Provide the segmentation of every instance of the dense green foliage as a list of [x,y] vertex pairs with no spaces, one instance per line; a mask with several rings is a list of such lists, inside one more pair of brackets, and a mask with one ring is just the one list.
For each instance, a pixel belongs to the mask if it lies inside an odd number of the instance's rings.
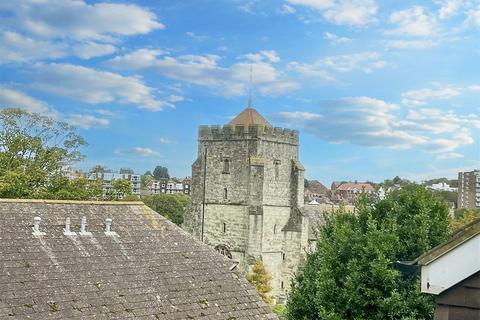
[[153,172],[153,175],[156,180],[163,179],[163,178],[168,179],[170,178],[168,171],[168,168],[161,166],[156,166]]
[[250,273],[245,277],[252,285],[256,290],[264,302],[271,303],[272,299],[267,294],[272,290],[271,283],[271,276],[268,272],[265,266],[261,260],[257,260]]
[[121,179],[116,179],[111,181],[111,188],[106,191],[105,198],[107,200],[135,200],[130,198],[132,195],[132,186],[130,181]]
[[87,192],[80,192],[82,187],[86,187],[86,180],[66,181],[61,174],[61,167],[81,159],[79,148],[87,143],[68,124],[37,114],[18,109],[7,108],[0,110],[0,197],[7,198],[58,198],[63,199],[67,198],[82,199],[87,196]]
[[453,232],[467,224],[474,221],[475,220],[480,218],[480,209],[471,209],[461,208],[456,210],[455,209],[454,217],[451,217],[450,222],[450,231]]
[[405,186],[396,195],[374,203],[364,197],[358,202],[356,214],[338,212],[326,216],[326,223],[319,231],[317,251],[309,255],[304,269],[296,278],[288,301],[287,312],[289,319],[327,319],[331,320],[350,319],[412,319],[432,319],[434,308],[433,297],[420,293],[419,282],[419,275],[403,275],[395,267],[396,261],[412,260],[446,239],[448,235],[448,210],[446,204],[438,199],[422,186],[411,184]]
[[153,181],[154,179],[153,175],[145,174],[141,176],[141,185],[142,189],[148,189]]
[[287,311],[286,306],[283,304],[277,304],[272,308],[272,312],[276,314],[279,318],[281,320],[287,319],[286,317]]
[[148,196],[142,198],[143,202],[149,207],[174,223],[178,225],[182,224],[184,220],[184,214],[187,207],[191,202],[190,197],[180,193],[175,194],[163,194]]

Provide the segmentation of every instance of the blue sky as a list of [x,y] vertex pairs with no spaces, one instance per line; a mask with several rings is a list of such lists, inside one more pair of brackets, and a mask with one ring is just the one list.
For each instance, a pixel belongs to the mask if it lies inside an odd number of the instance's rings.
[[249,69],[253,70],[253,103],[256,109],[275,125],[299,130],[301,139],[300,158],[306,168],[306,177],[330,184],[332,180],[365,180],[380,181],[397,175],[418,181],[443,175],[454,179],[457,171],[478,168],[480,160],[480,1],[462,0],[404,1],[347,0],[219,0],[107,2],[55,0],[27,0],[0,2],[0,106],[19,107],[52,116],[76,126],[90,144],[83,151],[87,159],[76,166],[85,170],[98,163],[116,169],[129,166],[141,174],[158,164],[167,166],[172,174],[180,177],[190,175],[190,167],[197,155],[197,130],[201,124],[223,124],[246,107],[249,89]]

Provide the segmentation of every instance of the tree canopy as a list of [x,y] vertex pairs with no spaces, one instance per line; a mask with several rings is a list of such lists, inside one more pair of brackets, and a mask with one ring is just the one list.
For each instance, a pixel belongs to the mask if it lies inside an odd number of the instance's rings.
[[147,196],[142,198],[143,202],[149,207],[155,211],[168,219],[174,223],[178,225],[182,224],[184,220],[184,214],[186,209],[191,202],[191,198],[181,193],[171,194],[166,194],[162,193],[157,195]]
[[422,186],[414,185],[407,185],[397,194],[375,202],[363,197],[357,205],[357,214],[338,212],[325,216],[325,225],[320,228],[316,252],[309,255],[305,266],[294,282],[287,306],[288,319],[326,319],[330,320],[351,319],[432,319],[434,310],[433,297],[421,293],[419,287],[419,275],[403,275],[395,267],[396,261],[412,260],[431,248],[444,241],[448,235],[448,209],[444,201],[440,200]]
[[68,193],[76,193],[72,190],[77,188],[85,181],[78,181],[67,188],[63,195],[58,194],[58,187],[67,184],[61,177],[61,168],[68,164],[78,161],[83,158],[78,148],[86,144],[83,138],[76,134],[75,129],[66,123],[48,117],[18,109],[7,108],[0,110],[0,197],[9,198],[24,198],[29,197],[34,198],[51,190],[60,197],[66,197]]
[[153,172],[153,174],[154,178],[158,180],[161,179],[169,179],[170,177],[168,172],[168,168],[161,166],[156,166]]

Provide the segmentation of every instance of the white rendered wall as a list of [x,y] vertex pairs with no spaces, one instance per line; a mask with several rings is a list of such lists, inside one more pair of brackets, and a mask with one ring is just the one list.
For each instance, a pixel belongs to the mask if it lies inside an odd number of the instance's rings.
[[459,246],[427,265],[421,267],[421,291],[425,293],[435,294],[437,295],[472,275],[480,270],[480,234],[468,240]]

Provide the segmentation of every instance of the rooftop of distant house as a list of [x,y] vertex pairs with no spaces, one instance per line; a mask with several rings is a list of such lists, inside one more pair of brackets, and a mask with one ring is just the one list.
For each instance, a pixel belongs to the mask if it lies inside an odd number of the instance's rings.
[[375,191],[374,187],[369,183],[361,182],[345,182],[347,183],[342,183],[336,190],[340,191],[342,190],[346,191],[353,190]]

